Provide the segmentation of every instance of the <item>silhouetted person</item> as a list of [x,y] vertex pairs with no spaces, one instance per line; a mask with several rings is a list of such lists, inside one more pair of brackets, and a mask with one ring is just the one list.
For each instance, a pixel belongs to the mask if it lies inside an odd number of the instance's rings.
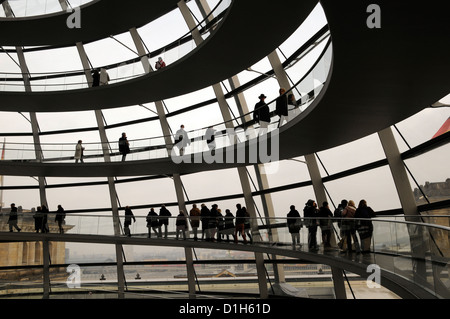
[[235,205],[237,209],[236,213],[235,226],[235,241],[237,244],[238,240],[239,233],[242,237],[244,241],[244,243],[247,243],[247,239],[245,233],[245,225],[246,213],[242,208],[240,204]]
[[232,235],[234,240],[235,238],[235,234],[234,216],[230,210],[226,208],[226,212],[224,218],[224,233],[226,236],[228,242],[229,240],[229,236]]
[[276,99],[276,104],[275,113],[280,117],[278,126],[282,126],[282,122],[287,122],[288,118],[288,100],[286,95],[286,91],[284,88],[280,88],[279,91],[280,96]]
[[194,238],[194,240],[198,240],[198,230],[200,223],[200,217],[201,213],[199,208],[198,208],[196,204],[193,204],[193,206],[191,210],[190,211],[190,221],[193,232]]
[[131,237],[130,225],[132,224],[132,219],[134,223],[136,221],[135,217],[130,207],[128,206],[126,206],[125,211],[125,215],[124,228],[125,234],[129,237]]
[[268,98],[263,94],[262,93],[259,97],[260,101],[257,103],[255,105],[253,116],[253,118],[256,122],[260,124],[259,136],[267,132],[267,129],[270,122],[270,110],[268,106],[265,102],[265,98]]
[[42,207],[40,206],[38,206],[35,213],[34,213],[33,217],[35,221],[35,229],[36,233],[43,232],[43,218]]
[[55,217],[55,222],[57,222],[59,229],[59,233],[62,234],[64,233],[63,227],[66,215],[64,210],[62,206],[60,205],[57,206],[57,211]]
[[371,218],[376,217],[376,215],[372,208],[368,206],[366,201],[364,199],[360,201],[355,213],[355,218],[361,218],[365,220],[359,220],[357,229],[361,242],[361,253],[369,253],[370,249],[371,241],[373,233],[373,226]]
[[181,232],[183,236],[183,239],[186,240],[187,221],[186,217],[183,211],[181,209],[176,219],[176,240],[180,239],[179,238],[179,233]]
[[331,246],[331,232],[332,222],[330,218],[334,216],[329,208],[329,204],[325,201],[318,211],[318,217],[320,217],[319,221],[320,229],[321,227],[322,241],[325,249],[332,247]]
[[298,244],[300,248],[301,247],[300,240],[300,235],[299,233],[302,226],[301,219],[301,217],[298,211],[296,210],[294,205],[290,205],[290,210],[287,215],[287,224],[289,233],[291,234],[292,242],[293,249],[295,249]]
[[151,231],[152,229],[155,233],[158,238],[160,234],[160,225],[158,219],[158,214],[153,210],[155,209],[151,208],[146,218],[148,230],[148,238],[151,238]]
[[119,146],[119,151],[122,155],[122,161],[125,161],[127,154],[130,153],[129,143],[127,139],[126,133],[122,133],[122,135],[118,142]]
[[94,69],[92,75],[93,80],[92,87],[96,87],[100,85],[100,74],[98,69]]
[[310,199],[305,205],[303,212],[304,212],[305,222],[308,228],[308,246],[309,250],[313,251],[317,251],[318,250],[317,241],[317,227],[318,227],[316,218],[317,216],[317,205],[315,201]]
[[204,237],[208,238],[208,234],[207,233],[209,224],[210,212],[210,211],[205,204],[201,204],[201,216],[202,234],[202,240],[206,238]]
[[169,217],[172,216],[172,215],[169,210],[164,206],[166,205],[162,205],[159,214],[159,220],[162,228],[163,225],[164,227],[164,238],[167,238],[168,234]]
[[8,221],[9,229],[10,232],[13,232],[13,228],[14,228],[19,232],[22,230],[17,226],[18,219],[17,208],[13,202],[10,206],[10,213]]
[[155,64],[155,69],[158,70],[165,67],[166,65],[166,64],[161,57],[158,57],[158,59],[156,63]]

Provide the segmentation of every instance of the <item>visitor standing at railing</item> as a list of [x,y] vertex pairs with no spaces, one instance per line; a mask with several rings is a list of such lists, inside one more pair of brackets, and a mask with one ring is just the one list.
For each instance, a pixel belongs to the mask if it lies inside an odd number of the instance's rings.
[[18,219],[17,208],[13,202],[10,206],[10,212],[8,221],[9,229],[10,232],[13,232],[13,228],[15,228],[19,233],[21,230],[22,229],[18,227]]
[[237,210],[236,212],[235,229],[235,239],[234,239],[237,244],[238,240],[239,233],[242,237],[244,241],[244,243],[247,243],[247,240],[245,232],[245,222],[246,216],[245,212],[241,206],[241,204],[237,204],[236,206]]
[[372,208],[368,206],[366,201],[364,199],[360,201],[355,213],[355,218],[362,218],[368,220],[358,220],[357,226],[357,230],[361,241],[361,253],[370,253],[370,247],[373,231],[373,225],[370,219],[377,216],[376,215]]
[[288,230],[291,235],[292,241],[292,245],[293,249],[296,249],[296,245],[299,245],[299,249],[301,247],[300,240],[300,234],[299,234],[301,227],[302,229],[302,224],[301,217],[298,211],[296,210],[294,205],[290,205],[290,210],[287,215],[287,222]]
[[135,223],[136,221],[135,217],[130,207],[126,205],[125,212],[124,231],[127,236],[130,237],[131,237],[131,232],[130,227],[132,223],[132,219]]
[[232,235],[234,240],[235,238],[235,234],[234,236],[235,229],[234,220],[234,216],[230,210],[226,208],[226,212],[224,218],[225,222],[224,229],[224,234],[226,235],[227,241],[228,242],[230,241],[229,236]]
[[64,210],[62,206],[60,205],[57,206],[57,211],[55,217],[55,222],[57,222],[59,229],[59,233],[62,234],[64,233],[63,227],[66,215]]
[[[42,206],[38,206],[36,209],[35,214],[34,212],[33,217],[35,221],[35,229],[36,233],[43,232],[42,228],[43,222]],[[33,213],[33,208],[32,211]]]
[[208,225],[207,236],[206,240],[209,241],[215,241],[215,237],[217,229],[218,219],[219,216],[218,211],[218,206],[217,204],[213,204],[210,210],[210,215],[208,219]]
[[82,140],[78,140],[78,142],[75,149],[75,153],[74,157],[75,159],[75,163],[78,163],[79,160],[82,163],[84,163],[83,157],[84,155],[84,149],[85,149],[82,145]]
[[206,236],[207,239],[207,233],[210,215],[210,211],[205,204],[201,204],[201,219],[202,231],[202,235],[201,239],[204,240]]
[[317,205],[315,201],[311,199],[309,199],[305,205],[304,209],[303,209],[305,220],[305,225],[307,226],[308,230],[308,247],[310,251],[316,251],[318,250],[317,239],[317,226],[318,228],[317,219]]
[[[168,237],[168,233],[169,217],[173,216],[172,215],[170,211],[164,206],[166,205],[162,205],[159,214],[159,220],[161,225],[161,229],[164,225],[164,238],[166,238]],[[161,233],[160,236],[161,238]]]
[[148,238],[151,238],[151,231],[153,230],[157,237],[160,237],[160,225],[158,219],[158,215],[154,210],[154,208],[151,208],[147,215],[146,219],[148,231]]
[[346,227],[344,246],[343,247],[342,252],[352,252],[353,248],[352,241],[353,240],[354,247],[356,252],[360,254],[360,247],[358,239],[356,235],[356,229],[355,220],[350,220],[355,218],[356,209],[355,204],[353,200],[348,200],[348,204],[345,208],[342,213],[342,217],[344,217],[343,224],[345,223]]
[[183,210],[180,210],[180,211],[176,219],[176,240],[180,239],[179,238],[179,233],[181,232],[183,236],[183,239],[186,240],[187,221]]
[[262,135],[266,133],[270,122],[270,110],[268,106],[265,102],[265,98],[268,98],[263,94],[262,93],[259,97],[260,101],[259,102],[255,104],[255,106],[253,114],[253,118],[260,126],[259,131],[259,135]]
[[318,217],[320,217],[319,221],[320,229],[321,227],[322,240],[324,247],[324,249],[328,249],[331,248],[331,237],[332,221],[330,218],[334,216],[329,208],[329,204],[325,201],[319,209],[318,213]]
[[196,242],[198,239],[198,229],[200,222],[200,214],[201,214],[200,210],[195,203],[193,206],[191,210],[190,211],[190,221],[193,233],[194,239]]
[[284,88],[280,88],[279,91],[280,96],[276,99],[276,103],[275,112],[279,117],[279,121],[278,126],[279,128],[281,126],[283,122],[287,122],[288,118],[288,100],[286,95],[286,91]]
[[217,211],[218,215],[217,220],[217,241],[222,241],[223,238],[224,240],[224,232],[225,222],[224,217],[220,208],[218,208]]
[[125,161],[127,154],[130,153],[129,142],[127,139],[126,133],[124,132],[119,140],[118,145],[119,143],[119,151],[122,155],[122,161]]

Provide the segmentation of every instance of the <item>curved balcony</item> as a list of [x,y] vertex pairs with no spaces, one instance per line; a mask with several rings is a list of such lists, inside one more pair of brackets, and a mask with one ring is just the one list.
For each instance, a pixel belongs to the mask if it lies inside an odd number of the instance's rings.
[[[177,235],[174,217],[169,218],[169,227],[166,239],[163,228],[160,236],[152,230],[149,238],[145,217],[137,217],[131,228],[131,236],[114,235],[113,228],[114,220],[109,216],[76,214],[68,213],[66,219],[67,232],[63,234],[47,233],[34,233],[34,229],[23,228],[21,233],[0,232],[0,240],[5,241],[39,241],[91,243],[158,246],[175,247],[204,248],[216,250],[224,250],[256,252],[293,258],[299,262],[310,262],[339,267],[356,274],[370,281],[368,267],[375,265],[381,269],[379,280],[371,283],[381,285],[406,298],[449,298],[450,292],[447,270],[450,259],[449,227],[422,222],[404,221],[404,216],[372,218],[373,232],[370,241],[363,241],[370,246],[370,253],[361,254],[355,253],[341,254],[335,243],[329,248],[323,246],[321,228],[318,228],[317,238],[320,249],[312,252],[308,248],[308,228],[302,226],[300,233],[300,243],[293,244],[292,239],[287,227],[287,218],[266,218],[250,219],[252,240],[245,245],[242,241],[242,237],[238,235],[238,243],[232,239],[234,228],[230,231],[218,229],[214,242],[200,239],[193,240],[190,224],[186,239]],[[340,239],[339,223],[349,219],[333,218],[316,218],[319,224],[324,222],[331,226],[333,237]],[[27,219],[32,219],[31,214],[24,213],[19,219],[19,225]],[[362,229],[357,228],[357,240],[361,243]],[[433,216],[434,219],[440,218],[448,224],[448,216]],[[299,218],[304,226],[310,222],[310,218]],[[48,220],[53,226],[53,215],[50,213]],[[19,268],[36,267],[32,265],[19,265]],[[60,268],[69,266],[58,264],[53,268]],[[355,218],[353,222],[368,220]],[[55,286],[62,284],[55,279]],[[3,224],[1,230],[8,227]],[[199,238],[202,233],[199,227]],[[280,263],[289,262],[283,259]],[[230,241],[225,237],[229,234]],[[270,260],[264,260],[270,265]],[[222,260],[225,264],[228,260]]]
[[[118,176],[124,174],[136,175],[178,171],[186,173],[201,170],[206,170],[205,164],[213,164],[209,169],[242,165],[252,160],[249,156],[253,143],[258,142],[259,127],[252,118],[253,111],[234,119],[232,125],[236,125],[235,129],[229,129],[229,122],[214,123],[216,145],[214,155],[207,149],[205,137],[206,128],[187,132],[191,140],[191,145],[186,148],[185,155],[180,157],[175,135],[168,138],[174,142],[170,146],[165,145],[166,136],[155,137],[147,139],[129,140],[131,152],[126,163],[120,162],[121,155],[116,142],[106,145],[113,162],[104,162],[102,151],[105,145],[98,143],[86,143],[84,156],[85,162],[83,167],[73,165],[74,144],[50,144],[42,143],[38,148],[33,144],[5,143],[5,154],[8,154],[4,161],[0,161],[0,173],[34,175],[36,169],[46,171],[47,176],[63,174],[75,174],[71,176],[81,176],[85,174],[106,174],[105,167],[118,166],[113,171]],[[269,136],[275,135],[309,108],[321,91],[327,78],[331,57],[331,48],[329,39],[315,61],[309,69],[286,95],[297,92],[301,95],[301,99],[296,101],[297,107],[290,109],[288,122],[279,127],[279,119],[275,112],[276,100],[268,102],[272,120],[267,132]],[[286,158],[282,149],[276,149],[280,156],[276,158],[275,153],[268,159],[272,162]],[[325,41],[328,36],[320,31],[320,41]],[[40,159],[36,160],[36,149],[40,150]],[[227,152],[233,154],[233,158],[228,158]],[[311,48],[308,44],[301,52]],[[260,161],[261,156],[257,156],[257,161]],[[71,165],[74,169],[66,170]],[[273,151],[276,145],[271,145]],[[244,156],[238,159],[234,156]]]

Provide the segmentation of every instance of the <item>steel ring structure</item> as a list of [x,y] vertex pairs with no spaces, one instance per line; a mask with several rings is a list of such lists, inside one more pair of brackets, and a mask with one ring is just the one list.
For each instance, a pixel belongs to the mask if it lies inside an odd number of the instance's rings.
[[[45,0],[46,5],[60,8],[57,13],[35,14],[24,4],[27,16],[15,17],[22,0],[1,2],[0,21],[0,137],[2,141],[1,175],[0,274],[6,288],[0,290],[7,299],[25,294],[48,298],[60,295],[76,298],[84,292],[104,298],[262,298],[349,298],[349,290],[355,299],[368,288],[372,298],[445,299],[450,297],[449,261],[450,255],[450,193],[448,155],[450,113],[447,98],[450,85],[449,29],[442,0],[434,0],[422,5],[411,5],[408,1],[314,0],[247,1],[231,0],[158,1],[85,1]],[[357,212],[352,222],[336,213],[345,200]],[[300,212],[297,233],[291,231],[291,210]],[[194,205],[211,215],[195,218]],[[246,226],[236,226],[244,205]],[[368,223],[366,214],[366,203],[376,211]],[[233,214],[233,227],[227,228],[225,212]],[[373,283],[383,288],[382,293],[370,289]],[[128,150],[124,151],[121,141],[127,136]],[[230,293],[231,277],[237,290]],[[287,113],[278,111],[283,103]],[[172,215],[162,218],[168,208]]]

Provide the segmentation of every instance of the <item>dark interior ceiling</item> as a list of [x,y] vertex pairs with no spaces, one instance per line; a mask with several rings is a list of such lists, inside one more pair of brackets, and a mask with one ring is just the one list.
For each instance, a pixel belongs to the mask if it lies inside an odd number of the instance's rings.
[[95,0],[80,7],[80,28],[67,28],[67,21],[72,12],[61,12],[40,16],[9,18],[0,18],[0,29],[2,33],[0,42],[2,46],[72,46],[79,42],[87,43],[125,32],[134,27],[140,27],[176,8],[179,0],[108,0]]

